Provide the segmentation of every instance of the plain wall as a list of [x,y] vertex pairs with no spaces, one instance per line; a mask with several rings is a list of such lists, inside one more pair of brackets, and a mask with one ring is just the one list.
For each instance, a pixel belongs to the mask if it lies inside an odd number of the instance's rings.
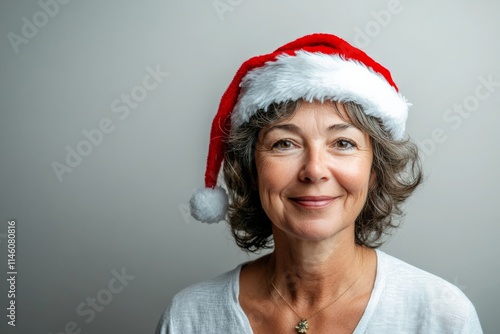
[[[56,6],[54,0],[28,1],[3,0],[0,4],[0,228],[0,276],[1,333],[54,333],[77,331],[84,333],[152,333],[160,316],[174,294],[186,285],[218,275],[255,256],[248,256],[235,246],[225,225],[198,224],[187,215],[187,203],[194,189],[202,186],[210,123],[220,98],[240,64],[249,57],[268,52],[302,35],[315,32],[335,33],[361,48],[390,69],[403,94],[412,102],[407,131],[422,147],[427,181],[408,202],[406,221],[382,250],[458,285],[475,304],[486,334],[500,331],[500,267],[497,245],[500,228],[498,215],[500,94],[500,19],[500,3],[492,0],[464,1],[397,0],[377,1],[220,0],[66,1]],[[7,326],[7,251],[7,221],[17,219],[17,327]],[[86,156],[69,158],[70,168],[65,161],[70,150],[80,150]],[[58,179],[54,166],[68,166]],[[86,144],[85,130],[93,135],[94,144]],[[143,79],[153,71],[161,72],[156,79]],[[132,95],[129,105],[122,101]]]

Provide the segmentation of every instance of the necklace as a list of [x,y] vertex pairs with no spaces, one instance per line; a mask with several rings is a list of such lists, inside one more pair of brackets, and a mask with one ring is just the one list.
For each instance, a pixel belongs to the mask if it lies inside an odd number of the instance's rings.
[[295,328],[298,333],[306,333],[309,327],[308,320],[309,320],[327,308],[332,305],[343,296],[346,292],[350,290],[359,279],[362,275],[364,267],[363,265],[360,275],[351,283],[351,285],[339,295],[331,302],[307,318],[300,316],[294,309],[291,305],[284,297],[272,282],[269,282],[273,288],[293,312],[297,317],[301,319]]

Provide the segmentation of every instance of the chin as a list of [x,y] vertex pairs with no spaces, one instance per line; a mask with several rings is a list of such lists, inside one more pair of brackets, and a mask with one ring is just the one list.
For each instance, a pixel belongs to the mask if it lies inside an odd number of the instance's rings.
[[289,222],[287,230],[298,239],[318,242],[336,237],[347,236],[353,240],[354,230],[354,223],[348,224],[341,222],[332,222],[332,220],[318,219],[307,219],[309,220],[293,221]]

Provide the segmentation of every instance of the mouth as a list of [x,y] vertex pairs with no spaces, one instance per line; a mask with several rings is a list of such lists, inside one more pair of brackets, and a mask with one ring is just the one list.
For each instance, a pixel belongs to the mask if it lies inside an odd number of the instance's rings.
[[294,203],[304,208],[312,208],[310,209],[319,208],[323,208],[331,204],[336,198],[337,197],[327,196],[301,196],[299,197],[290,197],[289,199]]

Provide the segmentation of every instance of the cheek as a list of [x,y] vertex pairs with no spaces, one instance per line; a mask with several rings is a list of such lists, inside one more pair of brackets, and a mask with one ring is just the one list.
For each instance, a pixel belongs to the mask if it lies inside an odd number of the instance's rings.
[[294,169],[295,164],[291,160],[293,159],[285,159],[261,158],[256,160],[258,185],[261,196],[269,196],[273,194],[281,193],[285,188],[293,182],[294,178],[297,173]]
[[270,192],[279,190],[280,187],[283,182],[283,175],[287,173],[281,169],[282,166],[271,161],[262,161],[260,165],[257,166],[257,173],[259,190],[262,192]]
[[365,162],[355,161],[352,163],[338,163],[336,170],[336,179],[348,193],[365,193],[368,188],[370,184],[371,170],[371,163]]

